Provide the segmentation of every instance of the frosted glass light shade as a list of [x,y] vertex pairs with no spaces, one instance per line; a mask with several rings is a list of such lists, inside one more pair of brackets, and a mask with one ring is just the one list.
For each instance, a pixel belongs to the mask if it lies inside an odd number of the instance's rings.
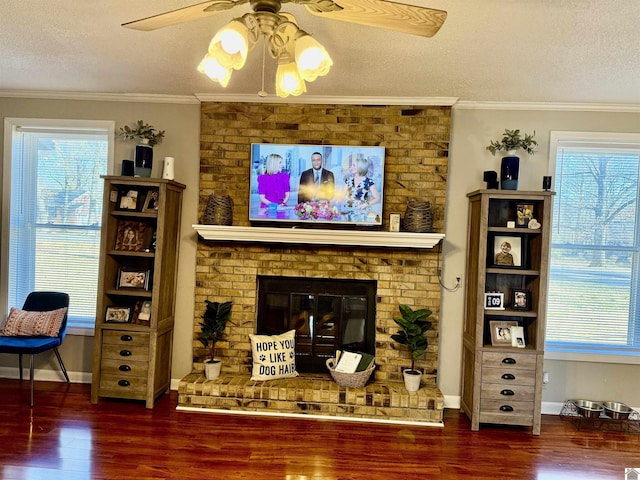
[[278,65],[276,76],[276,92],[277,96],[284,98],[290,95],[298,96],[305,92],[306,92],[306,84],[299,74],[297,66],[293,61],[289,63],[283,63]]
[[223,87],[227,87],[231,76],[232,70],[224,67],[214,58],[207,54],[200,63],[197,68],[198,71],[208,76],[211,80],[219,82]]
[[218,31],[210,43],[208,51],[209,55],[217,60],[219,64],[226,68],[241,69],[245,64],[249,48],[247,27],[240,21],[234,20]]
[[301,77],[307,81],[314,81],[317,77],[326,75],[329,71],[333,63],[329,55],[323,46],[307,33],[296,39],[295,46],[295,59]]

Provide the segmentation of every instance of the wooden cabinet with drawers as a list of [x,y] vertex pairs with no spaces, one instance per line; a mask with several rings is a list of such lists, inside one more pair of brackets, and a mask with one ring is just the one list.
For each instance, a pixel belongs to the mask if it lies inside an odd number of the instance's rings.
[[175,303],[175,294],[183,184],[168,180],[134,177],[105,176],[103,223],[100,254],[101,264],[99,278],[93,362],[92,403],[97,403],[100,397],[107,397],[145,401],[147,408],[152,408],[157,397],[169,390]]
[[[461,408],[470,417],[473,430],[478,430],[481,423],[489,423],[530,426],[533,434],[540,434],[540,424],[549,250],[552,192],[482,190],[469,193],[469,204],[465,315],[463,338],[463,360]],[[520,333],[514,327],[522,327],[521,343],[514,339],[512,333]]]

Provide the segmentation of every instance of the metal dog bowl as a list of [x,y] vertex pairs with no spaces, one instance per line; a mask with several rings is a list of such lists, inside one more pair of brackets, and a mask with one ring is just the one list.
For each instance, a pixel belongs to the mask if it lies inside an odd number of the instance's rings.
[[607,416],[614,420],[626,420],[633,411],[630,407],[623,403],[617,402],[603,402],[602,405]]
[[604,410],[603,404],[589,400],[581,400],[572,400],[577,409],[579,414],[587,418],[598,418]]

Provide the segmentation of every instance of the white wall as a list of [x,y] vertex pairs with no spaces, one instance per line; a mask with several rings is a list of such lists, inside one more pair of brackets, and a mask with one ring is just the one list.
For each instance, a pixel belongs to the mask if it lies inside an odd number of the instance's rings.
[[[453,111],[447,200],[445,218],[445,238],[443,250],[443,266],[444,284],[450,288],[455,282],[455,277],[461,275],[463,287],[467,276],[465,271],[467,223],[467,193],[485,187],[482,177],[485,170],[499,170],[500,156],[493,157],[485,148],[490,140],[499,138],[505,128],[512,129],[518,128],[527,133],[536,132],[536,139],[539,143],[538,153],[529,158],[521,157],[519,190],[541,190],[542,177],[554,173],[548,173],[549,134],[554,130],[585,131],[640,132],[640,109],[630,112],[623,112],[551,109],[551,105],[539,110],[481,109],[475,105],[462,103],[455,106]],[[549,372],[550,382],[543,390],[543,402],[563,402],[569,398],[584,398],[622,401],[633,406],[640,406],[640,382],[630,381],[640,375],[640,365],[627,365],[551,360],[545,359],[544,369]],[[462,336],[464,308],[464,288],[454,292],[443,291],[442,298],[439,385],[450,405],[454,405],[460,396]]]

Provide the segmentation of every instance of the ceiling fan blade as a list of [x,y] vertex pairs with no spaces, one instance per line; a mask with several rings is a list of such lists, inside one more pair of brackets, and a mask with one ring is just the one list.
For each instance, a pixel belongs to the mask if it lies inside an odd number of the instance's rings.
[[[213,15],[219,12],[216,10],[208,10],[208,7],[220,2],[215,0],[210,0],[186,7],[137,20],[122,24],[123,27],[144,31],[149,31],[190,21]],[[231,2],[230,8],[234,6],[236,2]],[[222,0],[223,3],[229,0]]]
[[431,37],[437,33],[447,17],[446,11],[397,3],[387,0],[333,0],[343,9],[338,11],[319,11],[311,6],[304,5],[309,12],[323,18],[333,19],[401,32],[426,37]]

